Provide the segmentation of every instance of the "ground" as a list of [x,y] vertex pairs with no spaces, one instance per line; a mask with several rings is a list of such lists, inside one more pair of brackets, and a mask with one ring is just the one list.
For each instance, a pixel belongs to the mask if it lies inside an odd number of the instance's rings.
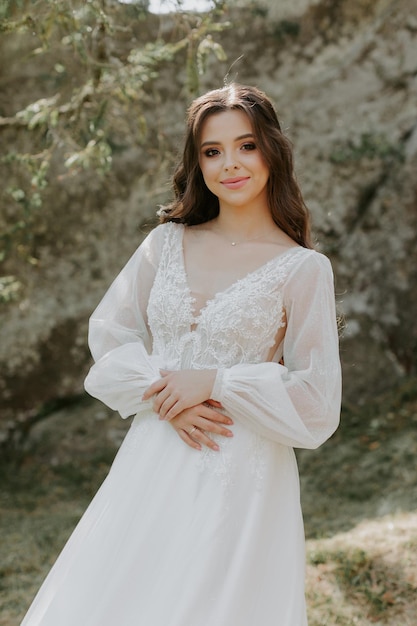
[[[417,611],[417,475],[415,465],[417,449],[417,403],[415,382],[410,382],[388,399],[381,399],[373,407],[345,408],[342,417],[342,426],[329,442],[316,451],[298,451],[307,543],[307,592],[310,626],[415,626]],[[105,475],[129,424],[97,402],[83,398],[76,404],[55,412],[32,429],[23,454],[2,464],[0,479],[0,531],[2,539],[0,546],[0,626],[17,626],[39,585]]]

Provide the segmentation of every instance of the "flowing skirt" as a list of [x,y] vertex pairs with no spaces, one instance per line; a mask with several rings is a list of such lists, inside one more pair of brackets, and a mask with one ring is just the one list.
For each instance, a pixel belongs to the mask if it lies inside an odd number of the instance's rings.
[[196,451],[185,445],[168,423],[159,421],[152,412],[135,418],[108,475],[55,563],[23,621],[21,626],[307,626],[304,597],[304,535],[299,499],[299,478],[293,449],[266,440],[236,423],[233,427],[234,438],[217,437],[221,452],[208,450]]

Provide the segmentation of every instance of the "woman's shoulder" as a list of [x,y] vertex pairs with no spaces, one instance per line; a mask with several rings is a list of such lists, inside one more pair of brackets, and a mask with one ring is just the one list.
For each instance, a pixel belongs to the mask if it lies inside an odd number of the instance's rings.
[[177,222],[172,221],[168,221],[157,225],[152,232],[153,232],[155,237],[160,236],[158,237],[164,238],[170,235],[174,235],[181,236],[184,229],[184,224]]
[[298,246],[293,250],[298,250],[298,258],[299,262],[298,264],[300,267],[305,266],[306,268],[310,267],[312,268],[327,267],[331,267],[331,263],[329,257],[325,254],[315,249]]
[[175,222],[167,222],[156,225],[152,228],[143,240],[143,244],[150,246],[154,244],[160,244],[164,242],[167,236],[174,234],[180,234],[184,228],[183,224]]
[[325,254],[314,249],[300,247],[294,256],[295,258],[287,278],[287,285],[296,284],[304,284],[308,282],[316,283],[317,281],[324,280],[333,279],[333,271],[331,261]]
[[145,237],[137,250],[137,253],[142,254],[154,264],[159,260],[164,249],[169,248],[177,242],[179,246],[182,239],[182,234],[183,225],[178,223],[170,222],[155,225]]

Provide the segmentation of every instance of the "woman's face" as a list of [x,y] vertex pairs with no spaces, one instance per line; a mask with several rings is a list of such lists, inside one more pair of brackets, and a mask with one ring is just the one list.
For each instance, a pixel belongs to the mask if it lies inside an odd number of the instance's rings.
[[205,183],[212,193],[218,197],[221,210],[229,207],[250,209],[268,206],[267,195],[267,184],[269,177],[269,170],[258,147],[249,118],[242,110],[231,110],[210,115],[204,122],[202,126],[199,149],[199,162]]

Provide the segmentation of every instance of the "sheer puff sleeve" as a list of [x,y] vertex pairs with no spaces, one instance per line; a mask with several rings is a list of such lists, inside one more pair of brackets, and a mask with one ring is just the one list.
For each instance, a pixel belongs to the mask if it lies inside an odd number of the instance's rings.
[[121,414],[123,419],[150,407],[150,401],[145,402],[141,400],[142,394],[149,385],[160,377],[159,370],[162,364],[158,362],[157,357],[150,356],[151,346],[151,338],[147,323],[146,309],[149,295],[157,269],[164,237],[163,228],[159,226],[150,233],[114,281],[90,318],[88,339],[90,350],[95,361],[86,378],[84,385],[87,392]]
[[283,365],[275,362],[267,362],[259,364],[240,364],[218,371],[213,389],[212,398],[220,402],[231,417],[272,440],[288,446],[314,449],[323,443],[336,429],[339,423],[341,396],[341,375],[338,345],[338,338],[332,268],[327,257],[312,251],[290,274],[283,288],[284,302],[287,324],[283,347]]

